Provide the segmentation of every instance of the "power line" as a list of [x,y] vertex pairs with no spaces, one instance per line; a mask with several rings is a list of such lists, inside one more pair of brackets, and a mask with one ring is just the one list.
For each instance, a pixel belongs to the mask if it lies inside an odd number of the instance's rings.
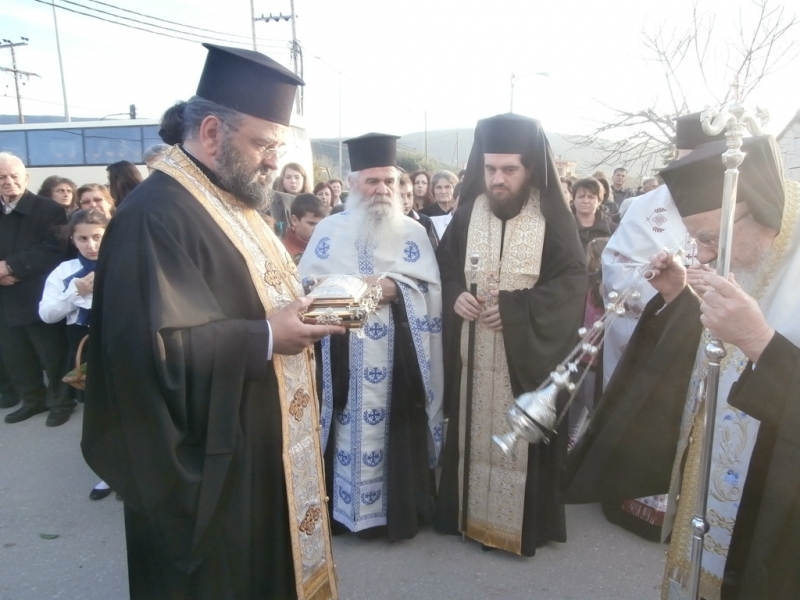
[[71,0],[60,0],[61,2],[75,6],[83,9],[92,11],[118,19],[124,19],[131,22],[150,27],[153,27],[180,34],[200,37],[226,43],[233,43],[229,40],[208,36],[201,36],[201,34],[197,34],[161,25],[146,22],[128,17],[123,16],[104,10],[90,7]]
[[[247,41],[251,41],[251,37],[238,34],[224,32],[188,25],[135,11],[127,9],[100,1],[101,0],[87,0],[90,2],[115,9],[119,11],[129,13],[149,19],[179,26],[188,29],[194,29],[200,31],[221,35],[246,39]],[[263,40],[266,41],[280,41],[278,40]]]
[[[192,39],[152,30],[125,23],[104,18],[100,16],[89,13],[85,13],[65,6],[55,5],[58,9],[99,20],[105,22],[148,33],[182,41],[190,42],[194,44],[198,43],[198,39]],[[186,35],[190,35],[204,39],[211,39],[217,41],[222,41],[226,43],[238,43],[202,36],[188,32],[180,32]],[[47,0],[34,0],[34,2],[40,3],[49,7],[53,6],[51,2]],[[285,49],[285,46],[270,45],[266,47],[276,49]],[[115,15],[116,18],[125,18],[121,17]]]

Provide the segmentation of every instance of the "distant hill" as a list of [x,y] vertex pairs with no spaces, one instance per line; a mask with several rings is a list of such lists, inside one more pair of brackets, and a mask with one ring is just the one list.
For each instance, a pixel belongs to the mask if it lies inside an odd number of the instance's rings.
[[[474,128],[427,131],[427,147],[428,155],[436,158],[446,164],[458,168],[463,168],[467,161],[474,137]],[[596,151],[591,148],[575,148],[573,143],[562,134],[549,132],[547,136],[553,152],[557,159],[576,162],[578,175],[589,175],[598,169],[589,167],[596,159]],[[311,141],[315,164],[335,168],[338,163],[338,138],[330,139],[315,139]],[[425,152],[425,132],[414,132],[402,136],[398,142],[399,148],[421,153]],[[346,145],[343,150],[344,173],[350,171]],[[617,165],[600,165],[599,170],[603,170],[610,176]]]

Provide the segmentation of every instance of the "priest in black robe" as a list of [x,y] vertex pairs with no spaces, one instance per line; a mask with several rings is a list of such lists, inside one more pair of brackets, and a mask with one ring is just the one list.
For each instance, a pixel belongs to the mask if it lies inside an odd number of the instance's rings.
[[[699,586],[702,598],[727,600],[788,599],[800,596],[800,578],[795,562],[800,553],[800,475],[796,467],[800,454],[796,435],[800,424],[800,330],[796,286],[800,273],[800,227],[797,222],[800,205],[800,184],[783,180],[780,152],[773,137],[746,138],[734,219],[730,281],[711,273],[687,278],[683,265],[663,253],[653,257],[653,285],[660,292],[649,302],[587,431],[570,456],[566,479],[566,499],[570,502],[602,502],[608,515],[615,517],[624,498],[670,494],[662,537],[671,536],[661,598],[687,584],[694,501],[698,494],[707,494],[709,530],[706,535]],[[727,145],[719,142],[701,145],[692,154],[675,162],[661,173],[690,234],[697,240],[700,263],[712,263],[717,257],[724,167],[720,158]],[[721,366],[709,488],[698,489],[699,449],[703,440],[705,347],[702,325],[726,344],[727,354]]]
[[[436,528],[449,533],[462,532],[485,545],[528,556],[549,541],[566,541],[565,514],[559,491],[559,477],[566,452],[566,431],[559,431],[550,444],[531,445],[520,442],[513,457],[505,456],[490,438],[508,431],[505,414],[516,396],[536,389],[574,346],[583,317],[587,278],[584,257],[574,220],[566,204],[548,142],[539,122],[510,113],[479,121],[459,205],[437,251],[443,285],[445,349],[445,400],[449,421],[436,514]],[[473,321],[476,332],[474,373],[467,373],[468,329]],[[478,298],[469,293],[471,254],[478,256]],[[466,377],[473,376],[473,398],[466,398]]]
[[184,144],[174,146],[154,167],[156,171],[129,196],[107,230],[95,280],[82,450],[88,463],[124,500],[130,596],[133,600],[312,599],[336,598],[319,438],[312,343],[339,328],[303,324],[297,313],[308,306],[290,257],[259,214],[270,200],[270,184],[291,113],[298,77],[267,57],[252,51],[207,45],[209,52],[196,96],[187,102],[184,113]]

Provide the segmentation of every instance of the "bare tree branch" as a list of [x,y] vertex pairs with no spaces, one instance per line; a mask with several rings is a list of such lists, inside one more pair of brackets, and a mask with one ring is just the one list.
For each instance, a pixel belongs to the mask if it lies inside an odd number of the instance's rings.
[[[740,10],[731,35],[719,26],[717,17],[700,13],[700,0],[694,0],[691,24],[683,30],[677,27],[669,29],[662,23],[652,32],[643,31],[644,59],[658,67],[661,74],[659,91],[648,106],[633,110],[611,106],[601,101],[601,105],[610,111],[611,117],[598,123],[592,132],[584,136],[570,136],[570,140],[575,146],[595,148],[597,159],[589,168],[595,168],[601,164],[656,164],[658,160],[666,163],[674,153],[675,118],[690,111],[690,97],[697,96],[697,91],[690,88],[698,76],[703,85],[703,92],[721,103],[732,101],[733,89],[729,86],[737,81],[740,101],[744,101],[763,81],[800,56],[800,20],[782,7],[774,7],[774,0],[752,0],[754,9],[748,14]],[[720,101],[720,88],[725,89]]]

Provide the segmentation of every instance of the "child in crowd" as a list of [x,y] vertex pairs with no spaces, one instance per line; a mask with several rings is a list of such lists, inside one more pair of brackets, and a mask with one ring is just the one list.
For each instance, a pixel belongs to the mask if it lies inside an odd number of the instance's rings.
[[[101,242],[109,221],[104,212],[97,208],[80,209],[73,213],[68,222],[69,238],[78,250],[78,257],[61,263],[47,278],[39,308],[39,315],[44,322],[54,324],[66,318],[68,345],[68,370],[74,367],[78,347],[81,341],[89,332],[89,321],[93,295],[94,274]],[[100,482],[91,492],[90,499],[99,500],[109,495],[111,490],[104,482]],[[83,393],[77,390],[78,401],[82,401]]]

